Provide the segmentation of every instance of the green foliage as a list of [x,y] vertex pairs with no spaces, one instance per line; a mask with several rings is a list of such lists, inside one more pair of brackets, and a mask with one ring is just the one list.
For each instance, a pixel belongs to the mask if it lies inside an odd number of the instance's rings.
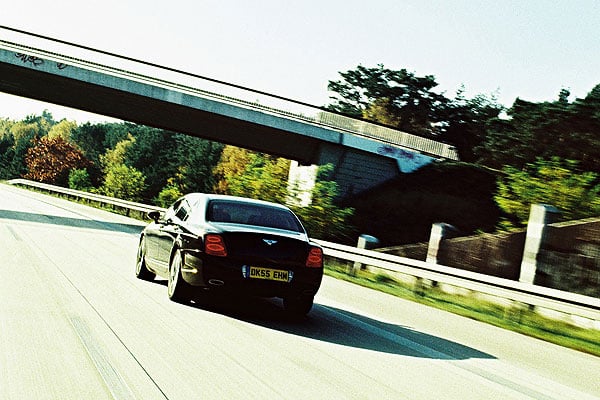
[[71,136],[73,131],[77,128],[77,124],[73,121],[69,121],[65,119],[52,126],[49,130],[47,136],[52,139],[56,137],[60,137],[67,142],[71,142]]
[[70,171],[68,178],[68,184],[70,189],[88,191],[90,191],[93,187],[89,174],[86,168],[80,169],[75,168]]
[[222,144],[182,134],[174,134],[175,148],[175,156],[179,169],[182,191],[187,193],[192,192],[211,192],[215,184],[215,179],[213,175],[213,170],[220,160],[224,145]]
[[503,110],[494,97],[478,95],[471,99],[464,98],[464,89],[459,90],[454,99],[447,98],[444,94],[435,93],[437,83],[434,76],[429,75],[420,77],[404,69],[394,71],[379,65],[374,68],[367,68],[359,65],[355,70],[340,73],[342,80],[329,82],[328,89],[334,93],[333,102],[328,109],[389,126],[410,133],[429,137],[455,145],[462,161],[473,162],[479,158],[474,149],[480,148],[485,140],[489,121],[498,117]]
[[503,109],[494,97],[490,97],[480,94],[471,99],[464,98],[464,89],[460,89],[455,98],[449,101],[445,109],[442,111],[445,127],[442,132],[440,138],[454,145],[457,149],[461,161],[466,162],[476,162],[480,156],[475,151],[481,147],[485,140],[487,135],[487,127],[490,121],[498,118]]
[[349,221],[355,211],[350,207],[339,207],[335,201],[338,193],[337,182],[327,179],[333,169],[332,164],[319,167],[317,174],[317,179],[311,194],[312,201],[310,205],[303,207],[293,205],[293,200],[291,207],[302,221],[311,237],[342,242],[346,243],[350,243],[355,240],[355,230]]
[[167,208],[168,207],[184,194],[180,190],[177,186],[173,186],[169,185],[164,188],[158,195],[158,196],[155,200],[155,204],[161,207]]
[[394,71],[386,68],[381,64],[376,67],[369,68],[358,65],[356,69],[345,72],[340,72],[342,79],[337,81],[329,81],[328,89],[336,94],[331,97],[334,101],[328,108],[335,111],[359,118],[364,117],[380,123],[389,124],[401,130],[418,134],[428,135],[436,132],[435,124],[440,121],[438,111],[444,108],[448,100],[444,96],[432,91],[437,85],[434,76],[428,75],[423,77],[419,77],[405,69]]
[[231,177],[228,182],[228,194],[239,196],[265,200],[282,204],[286,202],[288,196],[287,187],[287,182],[289,171],[289,160],[273,157],[259,153],[251,153],[249,156],[249,162],[243,173]]
[[298,198],[299,194],[294,188],[288,187],[288,181],[290,161],[282,158],[277,158],[229,146],[223,152],[221,161],[215,170],[222,177],[218,181],[219,188],[224,189],[221,193],[270,201],[282,204],[288,204],[301,219],[311,237],[348,242],[354,231],[348,220],[354,211],[350,208],[340,208],[335,203],[337,192],[337,183],[326,179],[333,169],[332,165],[320,167],[317,176],[317,180],[312,192],[312,203],[305,207],[297,206],[301,203]]
[[587,172],[577,173],[578,161],[564,160],[555,157],[550,160],[539,159],[534,163],[529,163],[522,169],[508,166],[503,169],[504,177],[499,180],[498,192],[495,197],[497,202],[509,221],[518,226],[524,226],[528,221],[531,204],[540,203],[553,205],[561,211],[561,219],[567,220],[584,218],[594,216],[600,216],[600,186],[597,173]]
[[143,173],[147,178],[148,185],[143,197],[153,198],[168,185],[168,181],[177,175],[179,187],[182,193],[197,192],[211,192],[214,182],[212,172],[220,157],[223,145],[196,137],[138,125],[128,124],[128,128],[135,140],[133,144],[127,151],[125,159],[126,164],[134,167]]
[[242,174],[246,171],[247,165],[249,165],[252,152],[235,146],[228,145],[224,147],[219,160],[212,172],[215,180],[213,189],[215,193],[224,194],[229,194],[229,182],[233,180],[238,176]]
[[129,134],[127,138],[117,143],[113,149],[107,150],[105,154],[100,157],[100,161],[102,166],[106,172],[113,167],[124,164],[127,151],[131,148],[135,141],[132,135]]
[[569,92],[564,89],[559,93],[558,99],[552,102],[534,103],[518,99],[507,112],[508,118],[491,120],[488,125],[485,139],[479,147],[474,149],[481,163],[499,169],[508,164],[520,169],[529,163],[535,163],[537,159],[550,159],[554,157],[578,161],[578,168],[583,171],[600,171],[600,100],[600,85],[597,85],[584,99],[577,99],[570,104],[568,100]]
[[135,168],[127,166],[124,164],[119,164],[109,167],[106,171],[105,181],[101,191],[105,195],[125,200],[134,201],[141,201],[142,199],[141,195],[145,188],[145,178],[143,174]]
[[133,146],[135,139],[130,134],[127,138],[117,143],[113,149],[107,150],[106,154],[100,157],[105,175],[104,183],[100,190],[105,195],[126,200],[135,201],[140,201],[146,186],[145,181],[146,179],[142,172],[133,167],[125,165],[126,152]]
[[28,151],[34,144],[34,138],[41,137],[38,125],[34,123],[16,122],[10,129],[10,133],[14,144],[8,155],[7,164],[7,175],[12,178],[23,177],[28,171],[27,166],[25,162],[25,158]]

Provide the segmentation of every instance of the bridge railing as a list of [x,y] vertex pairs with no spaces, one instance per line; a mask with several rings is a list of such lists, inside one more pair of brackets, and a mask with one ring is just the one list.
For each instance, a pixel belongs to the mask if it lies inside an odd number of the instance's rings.
[[[473,272],[401,257],[371,250],[367,250],[320,240],[313,240],[323,247],[325,256],[348,262],[356,262],[367,265],[371,268],[412,277],[419,281],[435,282],[439,285],[446,285],[482,294],[514,303],[553,311],[590,321],[596,328],[600,330],[600,299],[544,287],[514,281]],[[165,211],[162,208],[64,188],[21,179],[16,179],[7,182],[14,185],[29,187],[69,197],[84,199],[127,210],[143,213],[154,210]]]
[[354,134],[413,150],[436,157],[457,160],[458,156],[456,149],[451,145],[365,121],[344,116],[316,106],[268,93],[259,91],[191,73],[80,45],[3,26],[0,26],[0,47],[13,52],[26,63],[51,61],[66,65],[71,65],[167,88],[242,106],[281,116]]

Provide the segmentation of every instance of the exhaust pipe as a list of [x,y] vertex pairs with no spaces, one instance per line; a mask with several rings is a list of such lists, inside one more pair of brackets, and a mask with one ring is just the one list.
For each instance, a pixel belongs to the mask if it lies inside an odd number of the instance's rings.
[[216,286],[222,286],[226,283],[224,281],[216,279],[211,279],[207,282],[211,285]]

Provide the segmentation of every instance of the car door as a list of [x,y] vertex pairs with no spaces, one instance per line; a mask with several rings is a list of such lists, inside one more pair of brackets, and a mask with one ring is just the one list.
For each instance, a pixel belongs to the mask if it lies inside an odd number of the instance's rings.
[[157,257],[165,269],[168,270],[173,246],[176,239],[182,231],[182,227],[181,226],[188,217],[190,212],[190,206],[188,200],[184,198],[173,208],[173,212],[168,215],[165,215],[165,220],[163,221],[157,237]]
[[164,229],[168,225],[166,221],[171,220],[175,214],[176,209],[178,208],[182,200],[180,199],[170,206],[160,218],[146,227],[145,232],[145,244],[147,261],[150,265],[150,268],[159,274],[164,275],[168,269],[168,265],[165,260],[161,258],[159,250],[159,245],[162,239]]

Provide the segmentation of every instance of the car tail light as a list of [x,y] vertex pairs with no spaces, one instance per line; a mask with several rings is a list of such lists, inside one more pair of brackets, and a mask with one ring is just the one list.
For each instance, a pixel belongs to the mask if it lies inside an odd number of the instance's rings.
[[227,256],[227,252],[224,240],[221,235],[213,234],[207,234],[205,237],[205,252],[210,255],[223,257]]
[[306,267],[313,268],[322,268],[323,266],[323,252],[321,248],[317,247],[311,247],[306,261]]

